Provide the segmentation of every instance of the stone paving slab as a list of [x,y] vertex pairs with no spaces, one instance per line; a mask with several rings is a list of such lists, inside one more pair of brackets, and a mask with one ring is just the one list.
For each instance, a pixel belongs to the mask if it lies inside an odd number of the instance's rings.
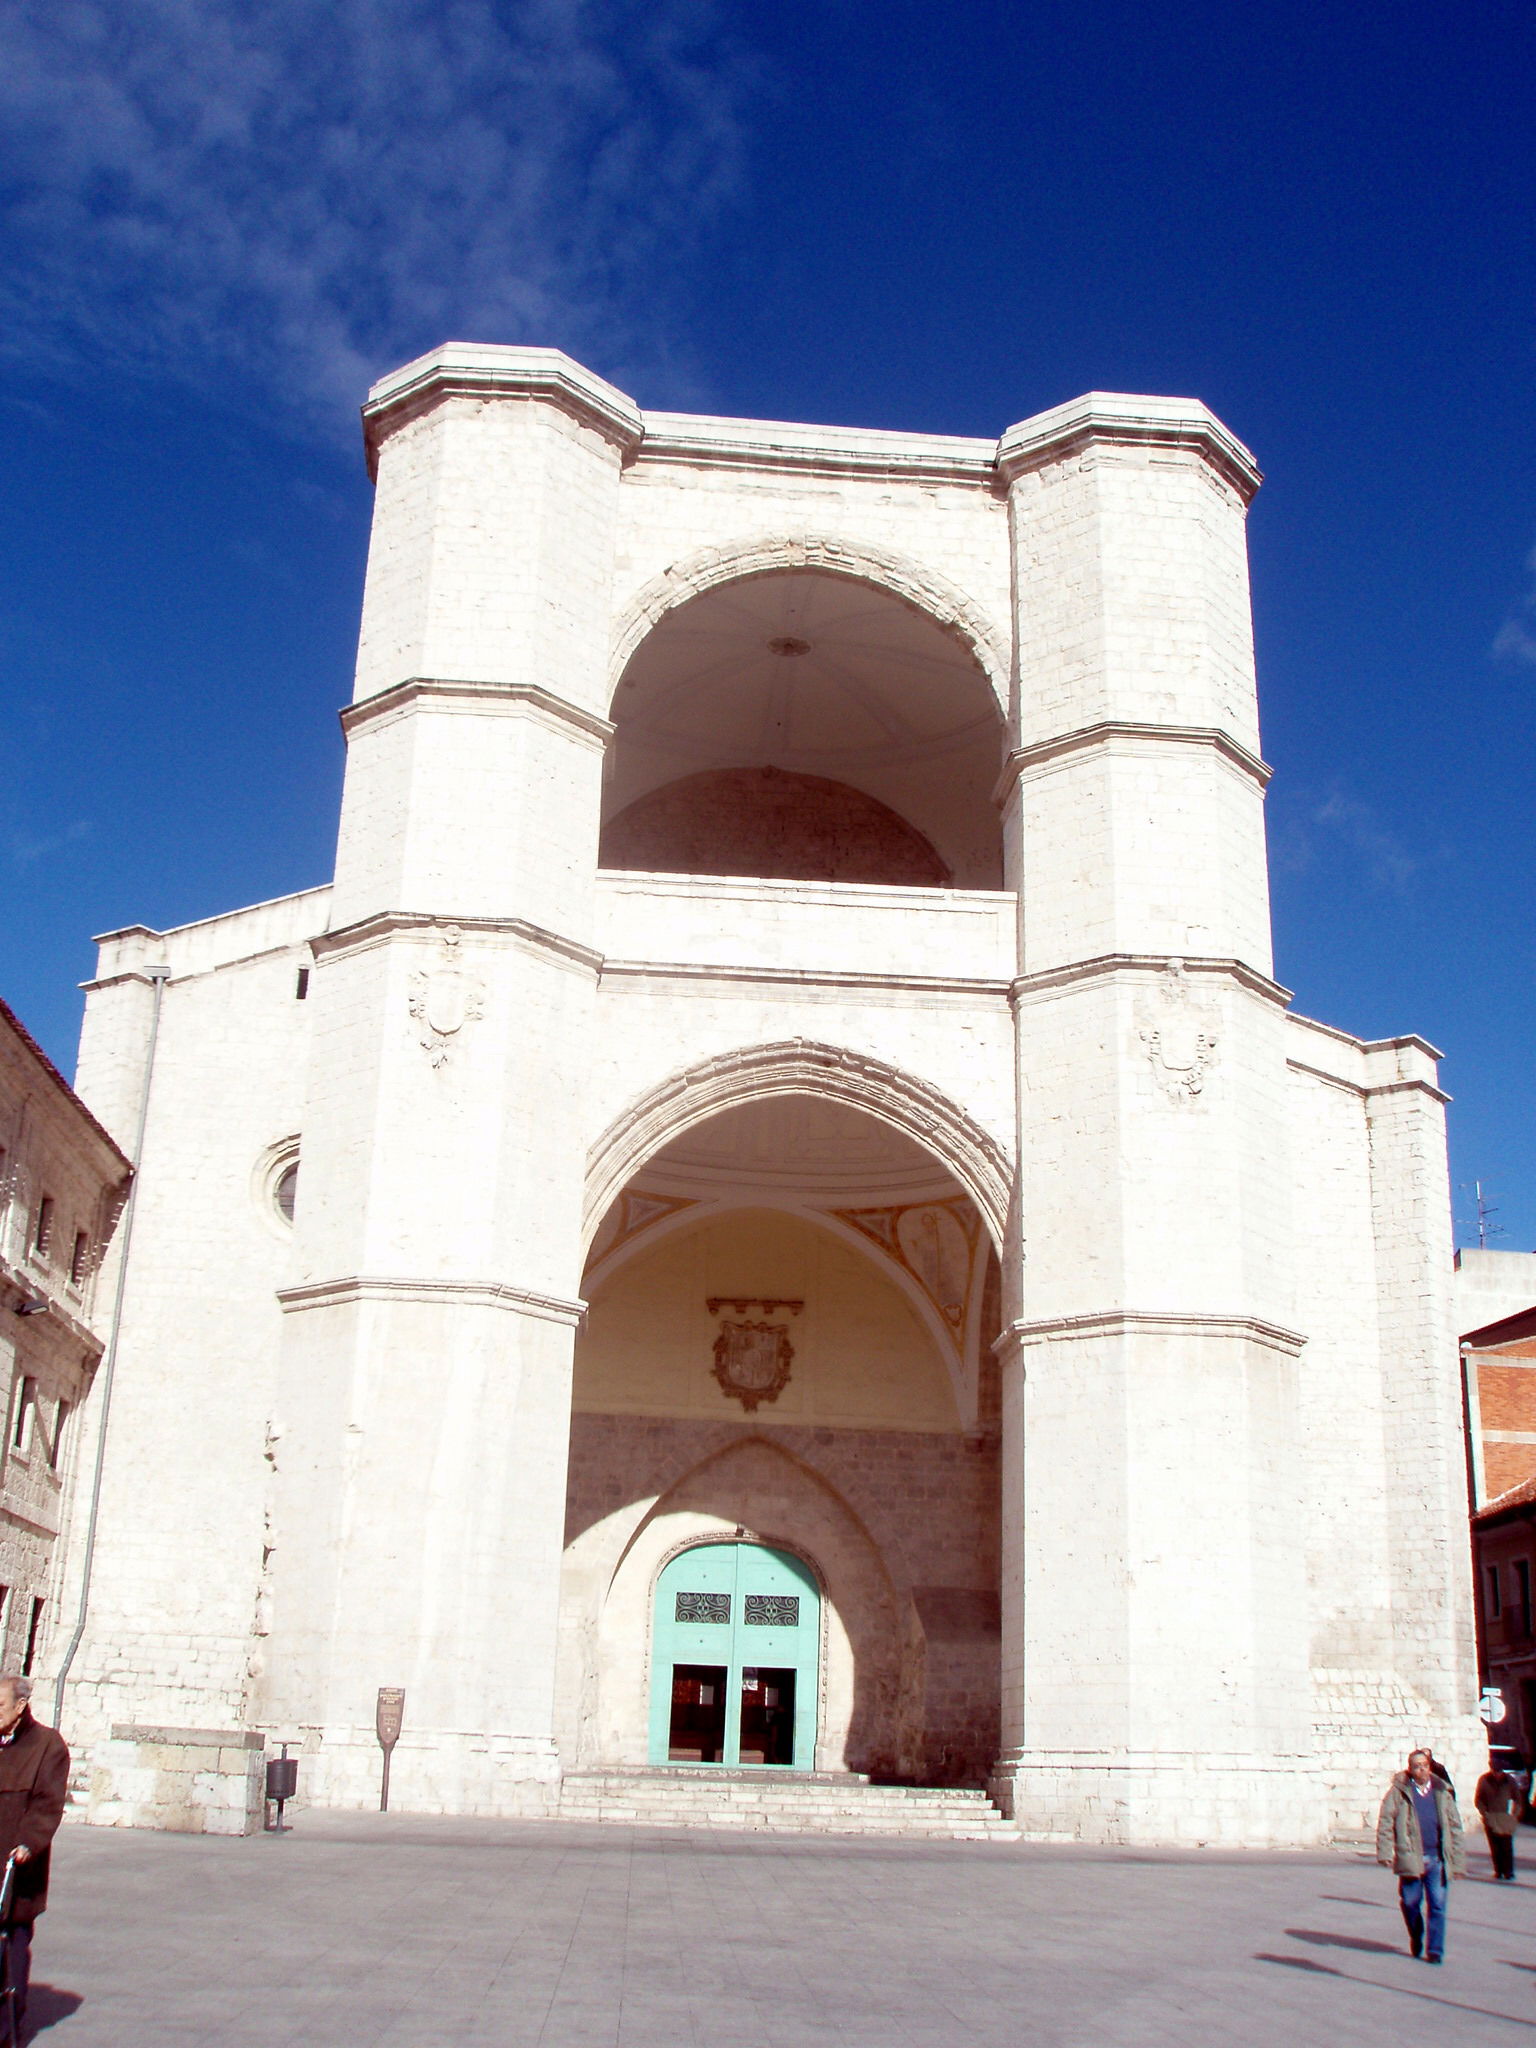
[[56,1849],[53,1900],[36,1938],[35,2018],[43,2048],[288,2048],[829,2048],[1299,2048],[1397,2048],[1410,2035],[1446,2048],[1536,2038],[1536,1877],[1496,1886],[1476,1856],[1471,1880],[1454,1886],[1448,1963],[1437,1971],[1407,1958],[1392,1879],[1369,1862],[1340,1854],[1139,1853],[1033,1845],[715,1834],[680,1830],[306,1813],[286,1836],[235,1840],[68,1827]]

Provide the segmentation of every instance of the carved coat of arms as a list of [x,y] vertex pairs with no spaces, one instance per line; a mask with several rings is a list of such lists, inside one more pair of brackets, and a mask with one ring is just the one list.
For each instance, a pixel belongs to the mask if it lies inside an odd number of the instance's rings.
[[436,965],[411,974],[410,1014],[420,1025],[419,1041],[429,1055],[434,1068],[442,1066],[460,1029],[484,1013],[484,984],[463,966],[462,933],[457,926],[449,926],[440,934],[441,957]]
[[1198,1098],[1204,1088],[1207,1071],[1217,1062],[1220,1016],[1215,1005],[1195,999],[1182,959],[1171,960],[1155,992],[1143,997],[1137,1005],[1138,1030],[1157,1083],[1172,1100],[1189,1102]]
[[770,1317],[777,1308],[799,1313],[802,1301],[711,1298],[706,1305],[711,1315],[719,1315],[723,1307],[731,1308],[738,1320],[723,1318],[713,1349],[713,1373],[723,1393],[740,1400],[747,1413],[755,1411],[760,1402],[776,1400],[789,1381],[794,1354],[786,1324],[748,1318],[748,1311],[757,1308]]

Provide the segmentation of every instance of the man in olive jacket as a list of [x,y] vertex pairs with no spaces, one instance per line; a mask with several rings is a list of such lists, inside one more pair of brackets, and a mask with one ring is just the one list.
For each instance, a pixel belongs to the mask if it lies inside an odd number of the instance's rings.
[[51,1842],[60,1823],[67,1798],[70,1761],[68,1748],[59,1733],[35,1721],[29,1706],[33,1686],[29,1678],[0,1675],[0,1862],[15,1854],[12,1895],[3,1924],[10,1937],[10,1979],[15,1995],[15,2015],[18,2032],[24,2019],[29,1982],[32,1926],[47,1902]]
[[[1398,1874],[1401,1911],[1409,1934],[1411,1955],[1436,1965],[1443,1961],[1448,1880],[1466,1874],[1462,1825],[1456,1803],[1446,1783],[1435,1776],[1430,1751],[1420,1749],[1410,1752],[1407,1770],[1395,1775],[1381,1806],[1376,1843],[1377,1861]],[[1424,1909],[1427,1905],[1427,1947]]]

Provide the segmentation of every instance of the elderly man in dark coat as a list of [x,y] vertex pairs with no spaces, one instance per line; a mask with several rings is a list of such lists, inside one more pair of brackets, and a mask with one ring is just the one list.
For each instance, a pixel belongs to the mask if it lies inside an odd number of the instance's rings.
[[59,1733],[35,1721],[30,1708],[31,1679],[0,1675],[0,1859],[15,1856],[12,1893],[3,1924],[10,1937],[10,1977],[18,2033],[25,2015],[30,1972],[30,1948],[33,1923],[47,1905],[51,1843],[62,1818],[68,1790],[70,1752]]

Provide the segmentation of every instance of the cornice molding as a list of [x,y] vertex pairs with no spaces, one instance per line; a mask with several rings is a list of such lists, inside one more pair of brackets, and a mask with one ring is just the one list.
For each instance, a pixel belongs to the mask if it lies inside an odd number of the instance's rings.
[[596,974],[602,965],[601,953],[524,920],[484,918],[447,912],[419,912],[399,910],[379,913],[317,936],[311,943],[315,960],[362,950],[402,934],[435,935],[451,924],[466,936],[511,939]]
[[1109,1310],[1030,1321],[1021,1320],[1010,1323],[992,1347],[999,1354],[1052,1342],[1140,1335],[1165,1336],[1206,1336],[1255,1342],[1290,1356],[1298,1356],[1308,1340],[1305,1335],[1261,1318],[1241,1314],[1159,1311]]
[[1271,767],[1230,735],[1218,728],[1172,725],[1126,720],[1106,720],[1010,750],[994,793],[994,801],[1003,804],[1014,785],[1030,770],[1077,753],[1126,741],[1211,749],[1252,780],[1262,792],[1273,775]]
[[57,1293],[53,1280],[0,1256],[0,1312],[13,1311],[22,1302],[41,1300],[46,1304],[44,1312],[17,1322],[16,1328],[31,1331],[34,1341],[46,1339],[52,1345],[64,1345],[85,1355],[85,1363],[94,1366],[104,1350],[103,1341]]
[[481,399],[532,400],[551,404],[604,435],[628,459],[639,446],[645,430],[641,414],[634,400],[558,350],[450,342],[402,367],[373,385],[361,413],[370,475],[375,475],[379,445],[396,426],[446,397],[465,396]]
[[609,958],[602,961],[599,979],[654,979],[662,981],[757,984],[803,988],[822,987],[844,989],[950,995],[972,1000],[989,999],[1005,1004],[1011,987],[1007,979],[930,976],[874,971],[784,968],[764,965],[686,963]]
[[1261,482],[1261,474],[1249,450],[1198,400],[1093,391],[1009,428],[1000,438],[997,450],[997,471],[1004,485],[1098,445],[1136,446],[1172,450],[1185,449],[1203,458],[1247,505]]
[[1011,983],[1010,992],[1015,1003],[1077,983],[1112,979],[1120,975],[1162,976],[1176,960],[1187,975],[1227,979],[1283,1009],[1289,1006],[1293,993],[1236,957],[1116,953],[1073,962],[1019,976]]
[[349,739],[356,732],[400,713],[422,700],[447,709],[479,714],[490,710],[531,708],[557,722],[573,727],[605,747],[616,729],[609,720],[566,701],[544,687],[534,684],[447,678],[412,677],[342,708],[338,714],[344,735]]
[[692,467],[747,469],[755,471],[796,471],[978,486],[991,493],[996,484],[996,443],[986,440],[784,422],[649,412],[644,415],[644,437],[636,458],[639,464],[676,462]]
[[1377,1098],[1400,1094],[1421,1094],[1441,1105],[1448,1105],[1455,1098],[1426,1080],[1407,1078],[1379,1084],[1366,1083],[1361,1091],[1368,1104]]
[[276,1297],[285,1314],[350,1305],[363,1301],[503,1309],[569,1325],[576,1325],[587,1310],[584,1300],[557,1297],[488,1279],[349,1275],[277,1290]]
[[53,1541],[60,1535],[58,1523],[51,1524],[28,1516],[9,1504],[0,1504],[0,1517],[12,1525],[35,1535]]

